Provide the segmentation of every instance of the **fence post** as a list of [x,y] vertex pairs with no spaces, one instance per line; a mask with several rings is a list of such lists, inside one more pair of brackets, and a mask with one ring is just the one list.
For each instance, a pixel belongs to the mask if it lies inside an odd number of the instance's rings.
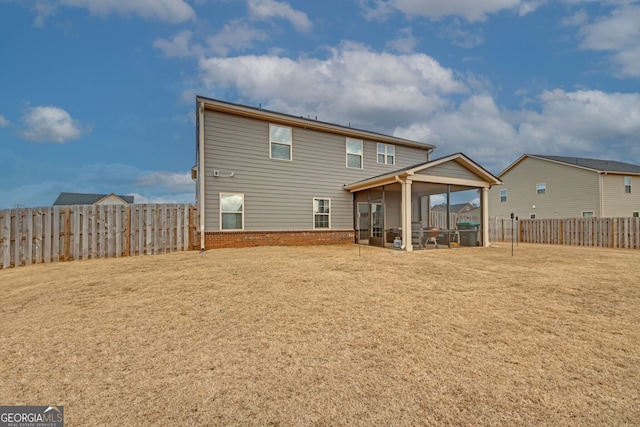
[[11,259],[11,210],[6,210],[2,212],[2,219],[0,222],[2,223],[0,233],[0,239],[2,246],[2,252],[3,256],[2,265],[4,269],[10,267]]
[[125,231],[124,229],[125,235],[125,249],[124,256],[130,256],[131,252],[131,217],[132,219],[131,212],[131,205],[127,205],[125,213],[125,225],[124,223]]
[[63,245],[64,249],[63,258],[64,261],[70,261],[70,234],[71,230],[70,229],[71,225],[70,214],[70,209],[65,207],[64,212],[64,240]]

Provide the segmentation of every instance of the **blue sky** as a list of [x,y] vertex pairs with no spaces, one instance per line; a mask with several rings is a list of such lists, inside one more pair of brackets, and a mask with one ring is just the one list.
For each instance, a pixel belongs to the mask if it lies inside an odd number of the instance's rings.
[[189,172],[195,161],[195,94],[368,129],[436,145],[436,158],[461,151],[496,175],[524,153],[587,157],[640,163],[640,0],[349,0],[299,1],[253,0],[0,0],[0,208],[50,206],[60,192],[133,194],[137,203],[194,202],[194,185]]

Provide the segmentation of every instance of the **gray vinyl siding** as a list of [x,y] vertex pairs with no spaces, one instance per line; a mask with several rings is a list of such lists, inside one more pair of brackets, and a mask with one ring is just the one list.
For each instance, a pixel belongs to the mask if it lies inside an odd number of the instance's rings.
[[[602,175],[603,185],[603,209],[604,207],[603,217],[630,217],[634,211],[640,212],[640,176],[610,174]],[[631,193],[625,193],[624,186],[624,176],[630,176],[632,185],[631,188]]]
[[[205,156],[205,231],[219,231],[219,196],[220,192],[244,194],[244,231],[293,230],[313,230],[313,197],[331,199],[331,230],[353,230],[353,195],[343,189],[344,185],[422,162],[427,161],[427,150],[396,145],[396,165],[377,165],[377,141],[363,140],[363,169],[351,169],[346,167],[346,145],[345,136],[292,127],[292,161],[270,159],[269,146],[269,122],[206,110],[204,120]],[[213,176],[214,169],[220,172],[218,177]]]
[[[600,216],[599,181],[599,174],[596,172],[548,161],[527,157],[500,177],[504,184],[492,187],[489,193],[489,215],[500,217],[509,217],[511,211],[520,218],[529,218],[531,213],[535,213],[537,218],[565,218],[580,217],[583,211],[593,211],[595,216]],[[535,191],[538,183],[546,183],[546,193],[540,195]],[[507,202],[500,202],[500,189],[507,189]]]
[[451,161],[435,166],[431,167],[427,169],[417,172],[417,174],[422,174],[432,176],[439,176],[444,177],[461,179],[478,180],[478,176],[477,175],[458,163]]

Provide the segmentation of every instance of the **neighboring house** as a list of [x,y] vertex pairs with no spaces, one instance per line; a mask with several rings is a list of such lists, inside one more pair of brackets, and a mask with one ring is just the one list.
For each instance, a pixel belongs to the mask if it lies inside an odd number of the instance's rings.
[[120,204],[125,205],[134,203],[134,196],[115,195],[114,193],[108,194],[96,194],[74,193],[70,193],[62,192],[54,202],[52,206],[77,205],[109,205]]
[[[383,246],[388,243],[392,234],[402,237],[402,247],[409,251],[413,249],[415,233],[427,227],[421,207],[422,197],[480,188],[485,214],[488,221],[488,188],[501,182],[476,163],[460,153],[431,161],[432,145],[319,121],[197,96],[197,130],[196,165],[192,173],[196,181],[197,200],[200,210],[200,240],[202,249],[245,246],[350,243],[356,241]],[[481,243],[488,246],[488,238],[483,235]]]
[[570,157],[525,154],[498,175],[504,184],[490,189],[490,216],[509,217],[511,213],[520,218],[624,217],[638,217],[640,210],[640,166],[615,161]]
[[[473,210],[478,207],[470,203],[463,203],[459,204],[449,204],[449,212],[455,214],[462,214]],[[437,212],[442,212],[447,213],[447,204],[440,204],[432,206],[432,211]]]

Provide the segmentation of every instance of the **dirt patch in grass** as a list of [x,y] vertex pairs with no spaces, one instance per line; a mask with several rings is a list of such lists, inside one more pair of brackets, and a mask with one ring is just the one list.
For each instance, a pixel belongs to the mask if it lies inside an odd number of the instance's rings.
[[0,362],[1,370],[0,405],[64,405],[67,425],[414,425],[418,424],[501,425],[640,425],[640,252],[537,245],[518,245],[512,258],[510,244],[489,248],[459,248],[408,253],[364,247],[350,246],[233,249],[41,265],[0,270]]

